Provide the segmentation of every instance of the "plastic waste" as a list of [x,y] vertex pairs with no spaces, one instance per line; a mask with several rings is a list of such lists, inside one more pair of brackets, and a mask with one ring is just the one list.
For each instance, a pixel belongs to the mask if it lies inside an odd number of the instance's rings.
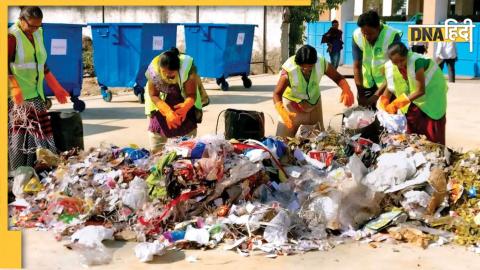
[[82,260],[82,264],[89,266],[95,265],[108,264],[112,259],[112,253],[103,245],[102,241],[107,239],[111,240],[115,239],[113,237],[114,229],[108,229],[102,226],[87,226],[75,232],[71,237],[72,249],[80,253]]
[[390,114],[382,110],[377,111],[377,117],[379,121],[381,126],[385,127],[388,133],[404,133],[406,132],[407,120],[404,114]]
[[147,202],[148,196],[147,184],[144,180],[138,177],[136,177],[129,183],[129,187],[126,191],[122,198],[123,203],[128,206],[134,210],[136,210],[140,208]]
[[363,128],[371,124],[375,121],[375,112],[374,112],[370,110],[358,110],[351,112],[348,116],[343,119],[344,125],[346,128],[351,129],[358,129]]
[[37,162],[38,163],[40,163],[49,167],[57,167],[59,163],[60,160],[58,155],[55,154],[48,149],[42,148],[37,148],[36,152]]
[[24,192],[24,188],[27,183],[31,181],[32,177],[38,180],[38,176],[35,171],[32,167],[28,167],[22,166],[16,169],[13,174],[14,176],[12,191],[16,198],[23,198]]
[[163,235],[168,241],[172,243],[181,240],[183,240],[185,237],[186,232],[182,230],[175,230],[173,231],[168,231],[163,233]]
[[168,242],[161,242],[157,240],[156,240],[152,243],[146,242],[137,244],[134,249],[135,255],[141,262],[147,262],[152,261],[154,256],[161,256],[165,254],[168,246]]
[[411,219],[418,219],[422,218],[430,202],[431,198],[429,194],[423,191],[410,190],[403,194],[404,199],[401,204]]
[[288,241],[287,235],[290,229],[291,220],[286,211],[280,210],[276,216],[271,220],[265,229],[263,237],[267,242],[272,243],[276,245],[282,245]]
[[75,232],[71,237],[71,243],[78,243],[84,245],[88,247],[103,246],[102,241],[107,239],[111,240],[115,239],[113,237],[114,230],[106,228],[102,226],[95,226],[91,225],[83,228]]
[[201,245],[207,245],[209,242],[210,235],[207,229],[203,228],[197,229],[190,225],[189,225],[186,230],[185,234],[184,239],[190,241],[195,242]]

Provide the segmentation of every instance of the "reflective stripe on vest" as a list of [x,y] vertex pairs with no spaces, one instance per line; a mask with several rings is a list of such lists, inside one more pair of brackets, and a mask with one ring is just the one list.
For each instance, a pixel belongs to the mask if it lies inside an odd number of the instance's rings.
[[[385,64],[385,73],[389,89],[393,90],[397,97],[403,94],[409,95],[417,90],[417,85],[415,67],[415,61],[421,58],[428,59],[430,62],[428,68],[424,71],[425,83],[425,94],[412,102],[417,106],[432,119],[437,120],[444,116],[446,112],[446,96],[448,89],[445,79],[442,72],[434,61],[416,53],[409,52],[407,60],[407,81],[406,83],[397,67],[390,61]],[[400,110],[405,114],[408,110],[409,106],[406,106]]]
[[43,88],[44,74],[44,68],[47,57],[46,49],[45,49],[43,41],[43,31],[41,27],[33,34],[34,46],[20,28],[18,22],[9,27],[9,33],[15,37],[16,41],[16,48],[15,61],[10,64],[11,71],[16,78],[22,90],[22,94],[26,100],[34,98],[39,96],[45,100]]
[[373,47],[364,37],[359,27],[354,32],[353,37],[354,41],[363,52],[362,63],[363,87],[370,88],[376,85],[378,87],[384,82],[385,78],[382,71],[384,65],[388,59],[386,53],[388,47],[393,41],[396,34],[400,33],[398,30],[382,24],[382,29]]
[[[179,81],[179,86],[182,95],[185,99],[185,95],[183,86],[185,82],[189,80],[189,74],[193,64],[193,58],[187,55],[182,54],[178,56],[180,60]],[[157,109],[156,105],[151,101],[150,95],[148,91],[148,87],[146,85],[147,90],[144,95],[145,101],[145,114],[150,115],[152,111],[156,111]],[[160,64],[159,66],[160,54],[153,59],[148,68],[145,74],[148,80],[149,76],[148,72],[151,67],[155,72],[154,76],[160,76]],[[198,109],[202,109],[201,97],[197,84],[196,88],[195,107]],[[166,95],[162,95],[161,97],[163,100],[166,99]]]
[[311,76],[308,82],[305,79],[301,70],[301,67],[295,63],[295,56],[291,56],[281,67],[288,73],[289,85],[284,92],[283,97],[292,101],[299,103],[305,101],[313,105],[317,103],[320,97],[320,89],[319,84],[321,79],[325,72],[326,64],[326,60],[322,56],[318,56],[317,62],[312,70]]

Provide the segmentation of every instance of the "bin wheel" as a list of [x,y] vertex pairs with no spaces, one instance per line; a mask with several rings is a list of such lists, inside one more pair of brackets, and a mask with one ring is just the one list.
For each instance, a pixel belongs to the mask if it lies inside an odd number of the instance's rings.
[[112,92],[109,90],[107,90],[103,96],[102,94],[104,101],[109,102],[113,101],[112,100]]
[[52,106],[53,105],[51,100],[50,98],[46,98],[45,101],[45,105],[47,110],[50,110]]
[[102,85],[101,86],[101,92],[103,100],[107,102],[111,102],[112,98],[112,93],[106,86]]
[[140,104],[144,104],[145,102],[144,94],[142,93],[140,93],[137,95],[138,101]]
[[220,86],[223,91],[227,91],[229,89],[229,85],[227,81],[223,80],[225,81],[221,82]]
[[86,106],[85,102],[81,100],[78,99],[78,96],[77,99],[71,101],[73,101],[73,109],[78,112],[83,112],[85,110]]
[[220,86],[223,81],[225,81],[223,77],[221,78],[217,78],[216,80],[216,84]]
[[249,88],[251,88],[252,84],[251,78],[250,80],[248,77],[242,77],[243,85],[244,87],[248,89]]

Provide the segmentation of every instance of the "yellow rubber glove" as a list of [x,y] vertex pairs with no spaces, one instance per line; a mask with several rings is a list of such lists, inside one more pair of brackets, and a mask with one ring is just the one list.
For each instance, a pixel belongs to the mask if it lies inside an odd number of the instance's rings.
[[47,84],[54,94],[59,103],[63,104],[68,102],[69,93],[62,87],[55,77],[52,72],[48,72],[45,76],[45,81],[46,79]]
[[386,111],[391,114],[396,114],[398,110],[406,106],[411,102],[407,96],[406,94],[402,94],[402,95],[398,97],[387,106],[386,107]]
[[386,107],[388,106],[390,102],[389,98],[383,95],[382,94],[378,100],[377,107],[377,108],[382,110],[385,111],[386,111]]
[[353,105],[354,101],[354,96],[347,81],[343,79],[338,84],[342,90],[342,93],[340,97],[340,102],[344,104],[344,106],[349,107]]
[[189,110],[193,107],[194,103],[194,99],[190,97],[188,97],[184,100],[185,101],[174,106],[175,112],[180,118],[182,122],[184,121]]
[[292,129],[293,128],[293,124],[292,117],[293,119],[296,115],[296,113],[287,111],[283,105],[284,104],[280,101],[275,104],[276,111],[277,110],[281,117],[285,125],[288,129]]
[[162,100],[158,100],[160,101],[156,102],[156,106],[161,114],[166,118],[167,125],[169,129],[175,129],[179,127],[181,123],[181,121],[180,117],[176,114],[174,112],[167,103],[166,103]]
[[11,92],[11,96],[14,103],[18,105],[23,103],[24,100],[21,88],[20,87],[17,80],[14,75],[9,75],[8,77],[9,81],[9,85]]

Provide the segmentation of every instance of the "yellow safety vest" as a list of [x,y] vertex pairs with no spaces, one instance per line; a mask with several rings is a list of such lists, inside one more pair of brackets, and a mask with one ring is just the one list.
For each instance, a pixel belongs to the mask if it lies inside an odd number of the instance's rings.
[[320,86],[319,88],[320,81],[325,72],[327,65],[327,61],[322,56],[318,56],[317,62],[313,68],[312,72],[309,79],[308,84],[304,77],[300,66],[296,64],[295,60],[295,56],[291,56],[282,66],[282,68],[287,71],[289,80],[289,85],[284,92],[283,97],[294,102],[299,103],[305,101],[312,105],[316,105],[320,97]]
[[[184,98],[186,97],[183,85],[188,80],[190,71],[192,67],[193,63],[193,58],[187,55],[181,54],[183,55],[179,55],[180,60],[179,81],[179,86],[181,90],[181,93]],[[159,63],[161,55],[157,55],[152,61],[150,65],[145,74],[148,80],[152,80],[150,73],[149,75],[148,69],[152,68],[155,72],[155,76],[160,76],[160,68]],[[152,101],[148,92],[147,87],[144,88],[147,89],[144,95],[145,99],[145,114],[150,115],[152,111],[158,110],[156,106]],[[196,88],[196,92],[195,107],[198,109],[202,110],[202,102],[200,93],[197,84]],[[166,100],[166,95],[161,92],[160,97],[162,100]]]
[[33,35],[35,47],[29,40],[19,26],[19,22],[17,22],[9,28],[9,33],[16,37],[16,48],[15,61],[10,64],[10,69],[17,80],[22,91],[23,96],[25,100],[32,99],[39,96],[45,101],[45,98],[43,86],[44,76],[44,69],[47,58],[47,54],[43,40],[43,31],[40,27]]
[[374,86],[380,87],[385,81],[384,70],[384,64],[388,61],[387,50],[389,45],[393,42],[395,35],[401,32],[387,25],[381,24],[381,31],[373,47],[364,37],[359,27],[354,31],[353,38],[354,41],[363,53],[362,64],[363,86],[366,88],[370,88]]
[[[401,73],[396,66],[389,60],[385,65],[385,72],[388,88],[393,91],[397,97],[398,97],[405,93],[407,96],[416,91],[417,85],[415,67],[415,60],[422,58],[427,59],[430,61],[429,65],[424,74],[425,78],[425,94],[412,102],[417,106],[432,119],[437,120],[443,117],[446,112],[448,87],[442,72],[434,61],[416,53],[409,52],[407,60],[407,83],[403,78]],[[408,105],[400,109],[404,113],[408,112]]]

